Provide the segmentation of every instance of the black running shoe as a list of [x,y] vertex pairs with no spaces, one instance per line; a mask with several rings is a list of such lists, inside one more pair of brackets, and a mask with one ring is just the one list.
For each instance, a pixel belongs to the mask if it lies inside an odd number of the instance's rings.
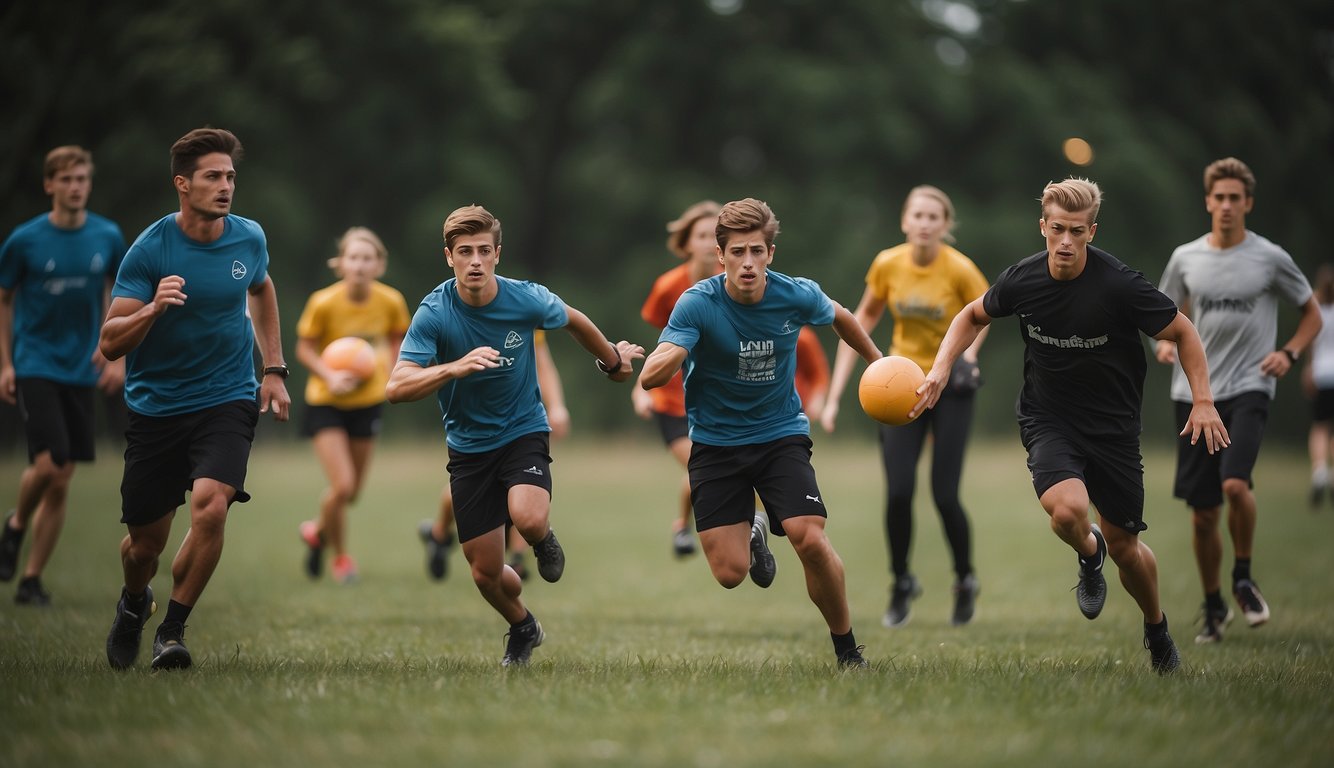
[[1220,609],[1211,609],[1206,602],[1202,608],[1201,618],[1202,626],[1200,633],[1195,637],[1195,644],[1204,644],[1222,642],[1225,628],[1232,620],[1234,616],[1233,611],[1225,605]]
[[678,558],[683,558],[695,554],[696,548],[694,538],[688,527],[683,527],[673,532],[673,553]]
[[151,585],[145,589],[142,608],[137,612],[129,610],[129,596],[123,587],[111,629],[107,639],[107,656],[110,666],[114,669],[125,669],[134,664],[138,654],[144,623],[156,610]]
[[545,638],[544,632],[539,622],[535,620],[532,625],[521,630],[513,630],[506,634],[506,650],[501,663],[503,667],[518,666],[527,666],[530,660],[533,649],[541,645]]
[[14,530],[8,524],[16,513],[13,509],[8,514],[0,524],[0,576],[0,581],[6,582],[12,580],[17,570],[17,564],[22,542],[26,529]]
[[152,670],[174,669],[185,669],[190,667],[192,663],[191,656],[183,641],[186,625],[180,622],[163,622],[159,627],[156,633],[153,646]]
[[1098,525],[1093,524],[1092,531],[1097,543],[1097,552],[1089,558],[1080,557],[1079,581],[1075,588],[1078,603],[1081,613],[1089,620],[1095,619],[1101,612],[1105,603],[1107,592],[1106,582],[1102,572],[1107,553],[1107,545]]
[[1178,650],[1167,629],[1165,615],[1163,630],[1156,634],[1151,634],[1146,631],[1144,642],[1144,647],[1150,652],[1152,669],[1161,675],[1166,675],[1176,671],[1182,665]]
[[553,530],[549,529],[548,533],[544,539],[531,547],[538,564],[538,572],[545,581],[553,583],[561,578],[565,565],[565,555],[555,535]]
[[445,579],[447,572],[447,555],[454,542],[454,537],[448,534],[444,542],[435,540],[433,532],[433,522],[429,520],[423,520],[419,523],[418,534],[425,546],[427,557],[427,571],[433,579],[439,581]]
[[1241,608],[1243,616],[1251,628],[1255,628],[1267,622],[1270,617],[1270,610],[1255,582],[1249,579],[1243,579],[1234,583],[1233,590],[1234,597]]
[[882,625],[888,628],[900,628],[908,623],[910,616],[910,603],[923,593],[923,588],[915,577],[909,573],[896,579],[890,593],[890,601],[886,612],[882,620]]
[[953,587],[954,605],[951,621],[952,625],[959,626],[968,624],[974,616],[976,598],[981,589],[975,574],[971,574],[956,581]]
[[859,645],[851,649],[842,653],[838,654],[837,660],[838,666],[842,669],[863,669],[869,667],[869,663],[863,656],[861,652],[866,647],[863,645]]
[[749,574],[752,581],[761,588],[768,588],[774,581],[776,574],[776,561],[767,544],[767,527],[763,519],[757,516],[753,522],[750,539],[751,562],[749,570]]
[[323,538],[319,531],[318,523],[314,520],[306,520],[299,525],[299,535],[306,547],[306,555],[304,561],[304,567],[307,574],[311,579],[318,579],[322,572],[322,561],[324,546]]
[[29,605],[41,607],[49,606],[51,602],[51,597],[43,588],[39,577],[24,577],[19,583],[15,597],[15,603],[22,605]]

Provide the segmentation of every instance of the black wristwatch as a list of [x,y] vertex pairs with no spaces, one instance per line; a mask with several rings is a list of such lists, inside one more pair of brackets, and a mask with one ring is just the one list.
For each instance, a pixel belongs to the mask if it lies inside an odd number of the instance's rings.
[[1299,358],[1299,354],[1286,347],[1282,347],[1280,351],[1282,351],[1289,359],[1291,364],[1296,364]]
[[280,365],[268,366],[263,369],[263,376],[276,375],[285,380],[288,378],[290,372],[288,367],[284,364],[278,364]]
[[622,364],[623,359],[618,348],[613,344],[613,350],[616,354],[618,359],[614,367],[609,368],[604,364],[600,358],[595,358],[595,364],[598,370],[609,377],[613,377],[619,370]]

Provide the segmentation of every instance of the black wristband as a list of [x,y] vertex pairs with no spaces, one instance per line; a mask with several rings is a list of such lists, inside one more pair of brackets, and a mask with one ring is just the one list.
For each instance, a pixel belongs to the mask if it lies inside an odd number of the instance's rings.
[[1291,364],[1295,364],[1298,360],[1298,355],[1290,349],[1286,347],[1282,347],[1280,350],[1287,356]]
[[617,362],[614,367],[609,368],[604,364],[600,358],[595,358],[595,363],[598,370],[609,377],[613,377],[619,370],[622,364],[622,358],[618,349],[613,345],[613,350],[616,354],[617,358]]

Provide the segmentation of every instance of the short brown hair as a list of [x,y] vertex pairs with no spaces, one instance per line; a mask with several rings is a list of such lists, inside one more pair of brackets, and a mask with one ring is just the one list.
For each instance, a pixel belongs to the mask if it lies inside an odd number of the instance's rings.
[[717,217],[721,206],[713,200],[705,200],[694,204],[689,207],[675,220],[667,224],[667,231],[669,235],[666,242],[669,250],[680,258],[687,258],[689,254],[685,247],[691,232],[697,222],[706,218]]
[[455,240],[461,236],[492,232],[495,246],[500,247],[502,237],[501,222],[483,207],[478,205],[470,205],[456,209],[448,215],[443,224],[443,235],[446,247],[452,250]]
[[779,222],[766,202],[751,198],[746,198],[741,200],[727,203],[720,209],[715,234],[719,246],[725,246],[727,239],[731,234],[755,231],[761,231],[767,246],[772,246],[775,238],[779,231]]
[[192,130],[176,141],[170,149],[172,177],[181,176],[190,179],[197,168],[199,159],[208,154],[219,153],[228,155],[234,163],[243,157],[243,148],[238,138],[231,131],[207,127]]
[[1247,199],[1253,196],[1256,182],[1254,174],[1244,162],[1234,157],[1226,157],[1213,162],[1206,167],[1203,177],[1205,194],[1210,194],[1215,183],[1220,180],[1230,178],[1242,181]]
[[47,153],[44,163],[44,178],[51,179],[59,172],[78,165],[88,165],[90,176],[93,169],[92,154],[78,145],[65,145],[54,148]]
[[1089,224],[1096,223],[1102,199],[1100,189],[1096,183],[1081,177],[1070,177],[1060,182],[1048,182],[1040,199],[1043,219],[1048,219],[1050,206],[1057,206],[1070,213],[1089,211]]

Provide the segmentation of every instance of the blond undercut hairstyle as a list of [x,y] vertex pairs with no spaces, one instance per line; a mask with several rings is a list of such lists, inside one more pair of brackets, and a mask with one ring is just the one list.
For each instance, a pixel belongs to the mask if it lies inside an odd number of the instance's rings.
[[495,246],[500,248],[502,235],[501,222],[483,207],[475,204],[456,209],[448,215],[443,224],[443,236],[446,248],[453,249],[454,242],[458,237],[483,233],[492,232]]
[[1207,166],[1203,174],[1204,188],[1206,195],[1210,194],[1215,183],[1222,179],[1239,179],[1243,184],[1246,198],[1253,198],[1256,181],[1254,174],[1244,162],[1234,157],[1227,157],[1215,161]]
[[376,254],[381,266],[381,275],[387,265],[388,251],[382,240],[369,228],[362,226],[352,226],[339,239],[335,256],[329,259],[327,263],[337,277],[342,278],[341,259],[350,245],[358,239],[371,245]]
[[1043,220],[1048,219],[1051,206],[1056,206],[1070,213],[1088,212],[1088,220],[1090,224],[1096,223],[1102,199],[1100,188],[1096,183],[1081,177],[1072,177],[1060,182],[1048,182],[1040,199]]
[[911,189],[905,199],[901,213],[901,218],[906,214],[910,203],[915,196],[927,197],[940,203],[944,210],[946,229],[942,236],[943,241],[953,244],[955,240],[953,231],[956,224],[955,209],[949,196],[942,190],[932,185],[920,185]]
[[44,166],[44,175],[46,179],[53,179],[57,173],[78,165],[88,165],[90,176],[93,171],[92,153],[79,146],[75,145],[65,145],[50,150],[45,157]]
[[715,232],[717,242],[720,247],[725,246],[728,238],[731,234],[758,231],[762,233],[767,246],[772,246],[775,238],[780,230],[778,220],[765,202],[752,198],[726,203],[718,212],[718,222]]
[[694,204],[687,208],[678,218],[667,224],[668,237],[666,242],[669,250],[679,258],[684,259],[690,257],[686,246],[692,230],[697,222],[704,219],[718,216],[721,206],[713,200],[706,200]]

